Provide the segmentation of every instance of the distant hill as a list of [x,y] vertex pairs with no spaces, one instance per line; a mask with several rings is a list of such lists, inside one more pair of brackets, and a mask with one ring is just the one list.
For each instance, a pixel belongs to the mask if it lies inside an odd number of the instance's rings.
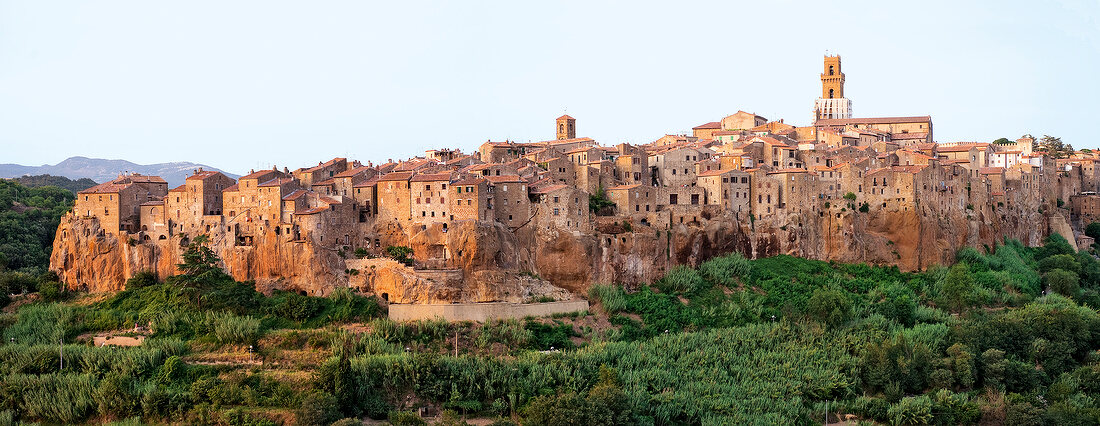
[[44,175],[26,176],[15,178],[13,180],[29,188],[36,188],[46,186],[53,186],[68,190],[75,194],[80,191],[92,187],[98,183],[93,180],[88,178],[84,178],[73,180],[63,176],[56,176],[45,174]]
[[114,179],[122,172],[134,172],[142,174],[159,176],[165,179],[171,187],[183,184],[187,176],[191,175],[194,169],[201,168],[205,170],[219,171],[234,179],[240,177],[206,165],[187,162],[177,162],[142,165],[123,160],[117,160],[97,159],[77,156],[69,158],[55,165],[29,166],[14,164],[0,164],[0,177],[7,178],[15,178],[24,176],[48,174],[55,176],[62,176],[72,179],[88,178],[100,183]]

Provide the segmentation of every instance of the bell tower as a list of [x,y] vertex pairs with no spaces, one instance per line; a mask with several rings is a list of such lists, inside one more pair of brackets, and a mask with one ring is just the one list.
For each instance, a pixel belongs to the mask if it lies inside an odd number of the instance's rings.
[[824,56],[823,71],[820,77],[822,85],[822,96],[815,101],[814,115],[815,121],[819,119],[842,119],[851,118],[851,101],[844,97],[844,87],[845,77],[841,68],[841,57],[837,56]]
[[556,121],[557,133],[557,140],[572,139],[576,138],[575,119],[568,115],[564,115],[557,118]]

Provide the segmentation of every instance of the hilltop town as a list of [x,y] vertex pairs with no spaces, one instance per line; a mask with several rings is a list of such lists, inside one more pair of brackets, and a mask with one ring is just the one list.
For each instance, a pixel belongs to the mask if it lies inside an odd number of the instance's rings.
[[956,248],[989,246],[1010,237],[1035,246],[1052,231],[1063,234],[1073,244],[1088,246],[1094,242],[1079,231],[1100,215],[1096,166],[1100,156],[1091,152],[1046,152],[1030,137],[996,143],[935,141],[931,116],[852,118],[852,102],[845,98],[840,56],[827,56],[821,74],[822,94],[814,103],[812,123],[802,127],[742,111],[694,127],[691,134],[664,135],[647,144],[606,146],[578,134],[578,120],[565,114],[554,121],[556,138],[540,142],[486,141],[473,153],[444,147],[413,158],[379,164],[336,158],[306,168],[255,170],[235,180],[219,172],[197,170],[175,189],[159,177],[130,174],[79,192],[73,211],[61,221],[50,265],[70,287],[105,292],[123,289],[126,278],[148,269],[163,277],[174,273],[183,247],[204,234],[230,274],[264,289],[292,289],[318,296],[346,286],[395,302],[522,301],[534,297],[567,298],[597,281],[633,285],[655,279],[677,264],[695,265],[714,255],[737,251],[751,257],[789,254],[816,259],[895,265],[909,271],[952,262]]

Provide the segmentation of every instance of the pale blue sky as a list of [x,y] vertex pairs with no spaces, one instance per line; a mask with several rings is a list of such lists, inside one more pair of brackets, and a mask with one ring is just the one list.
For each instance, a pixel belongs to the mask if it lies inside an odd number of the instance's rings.
[[808,125],[824,52],[840,53],[856,116],[932,115],[938,141],[1011,139],[1025,133],[1058,135],[1076,147],[1099,147],[1096,128],[1100,114],[1100,1],[740,2],[572,2],[160,1],[0,1],[0,163],[52,164],[73,155],[124,159],[140,163],[193,160],[238,173],[275,164],[293,168],[338,156],[374,161],[409,157],[434,147],[459,147],[468,152],[487,139],[542,140],[553,138],[553,119],[566,111],[578,119],[578,133],[609,145],[621,142],[641,143],[743,110],[800,125]]

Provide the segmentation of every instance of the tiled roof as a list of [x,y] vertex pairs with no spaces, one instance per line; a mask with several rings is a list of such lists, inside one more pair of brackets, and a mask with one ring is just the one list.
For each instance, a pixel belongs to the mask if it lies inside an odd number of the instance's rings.
[[451,177],[451,173],[438,173],[436,174],[419,174],[411,178],[411,182],[431,182],[444,181],[449,182]]
[[305,172],[311,172],[323,169],[323,168],[331,166],[339,162],[347,160],[344,158],[335,158],[327,162],[302,170]]
[[78,192],[81,194],[93,194],[98,193],[102,194],[117,193],[135,183],[149,183],[160,184],[165,182],[162,178],[154,176],[132,175],[120,177],[108,182],[102,183]]
[[378,181],[380,177],[376,176],[354,185],[353,184],[353,188],[368,187],[376,186]]
[[258,187],[271,187],[280,186],[294,181],[294,178],[287,177],[285,178],[275,178],[259,184]]
[[359,166],[361,167],[352,168],[338,174],[334,177],[340,178],[347,177],[352,177],[361,173],[367,172],[372,167],[364,166]]
[[452,186],[456,186],[467,185],[467,186],[474,185],[479,185],[487,181],[481,178],[466,178],[455,182],[451,183]]
[[629,184],[625,185],[620,185],[607,188],[608,191],[627,190],[637,188],[643,186],[640,184]]
[[239,187],[238,183],[233,185],[228,187],[223,190],[223,192],[231,192],[238,191]]
[[559,117],[555,120],[575,120],[574,118],[568,115],[564,115]]
[[725,170],[711,170],[705,171],[697,175],[700,177],[717,176],[736,171],[732,169],[727,169]]
[[247,179],[258,179],[272,173],[282,173],[276,170],[262,170],[260,171],[254,172],[241,177],[240,180]]
[[710,122],[694,127],[692,128],[694,129],[720,129],[721,127],[721,123],[719,122]]
[[284,201],[292,201],[302,197],[306,195],[307,191],[299,189],[288,194],[281,199]]
[[979,174],[999,174],[1005,171],[1005,169],[1004,168],[994,167],[982,167],[984,168],[979,168]]
[[185,178],[185,180],[204,180],[213,176],[222,174],[216,171],[201,171]]
[[381,176],[378,181],[407,181],[414,176],[414,172],[392,172]]
[[884,117],[862,118],[836,119],[818,119],[815,123],[816,126],[840,126],[850,124],[887,124],[914,123],[931,122],[931,116],[912,116],[910,117]]

